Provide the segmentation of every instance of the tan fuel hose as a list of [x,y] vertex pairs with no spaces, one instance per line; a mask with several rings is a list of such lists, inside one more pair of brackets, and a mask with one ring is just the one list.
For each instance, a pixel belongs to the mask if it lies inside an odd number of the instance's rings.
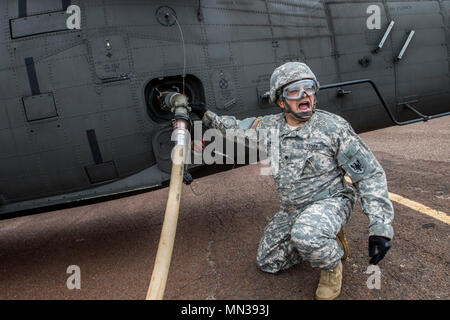
[[177,225],[180,204],[184,171],[184,159],[186,151],[186,121],[182,120],[177,120],[174,133],[176,137],[176,144],[173,150],[172,157],[172,167],[168,198],[166,208],[160,239],[150,283],[147,294],[146,300],[162,300],[164,295],[171,260],[175,237]]

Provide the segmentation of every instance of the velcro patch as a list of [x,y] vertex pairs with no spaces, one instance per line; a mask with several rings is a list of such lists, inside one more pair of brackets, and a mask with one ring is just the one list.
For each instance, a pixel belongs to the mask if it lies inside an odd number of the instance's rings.
[[250,128],[252,129],[256,129],[257,127],[260,123],[260,119],[257,119],[252,122],[254,123],[252,123]]

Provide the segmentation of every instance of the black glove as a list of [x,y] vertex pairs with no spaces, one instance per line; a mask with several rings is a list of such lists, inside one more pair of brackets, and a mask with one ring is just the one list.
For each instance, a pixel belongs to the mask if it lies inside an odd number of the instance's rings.
[[193,181],[194,180],[191,174],[186,170],[184,170],[183,179],[183,183],[187,185],[191,184]]
[[202,119],[204,115],[207,110],[204,103],[202,102],[198,102],[200,103],[194,103],[190,104],[190,105],[192,112],[193,113],[200,117],[200,119]]
[[382,236],[378,236],[374,235],[373,236],[369,236],[369,256],[371,257],[370,264],[374,264],[374,265],[378,264],[378,262],[382,260],[391,246],[391,244],[390,239]]

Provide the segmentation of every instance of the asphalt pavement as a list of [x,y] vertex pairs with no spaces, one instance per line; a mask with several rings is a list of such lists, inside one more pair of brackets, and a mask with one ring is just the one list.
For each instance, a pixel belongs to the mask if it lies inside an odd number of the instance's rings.
[[[0,221],[0,299],[144,299],[148,288],[161,229],[168,192],[168,188],[103,202]],[[313,299],[320,272],[303,263],[276,275],[264,273],[258,269],[255,262],[257,247],[265,225],[279,208],[272,177],[260,175],[261,164],[247,166],[197,179],[189,186],[184,186],[175,244],[165,295],[166,299]],[[368,221],[358,203],[345,230],[350,247],[350,256],[343,264],[343,285],[340,299],[449,299],[450,224],[393,201],[395,212],[393,246],[379,266],[380,276],[379,288],[370,289],[368,246]],[[427,122],[378,130],[361,134],[387,173],[389,191],[438,211],[450,214],[450,116]],[[67,281],[73,274],[69,266],[78,266],[80,271],[80,289],[68,289]]]

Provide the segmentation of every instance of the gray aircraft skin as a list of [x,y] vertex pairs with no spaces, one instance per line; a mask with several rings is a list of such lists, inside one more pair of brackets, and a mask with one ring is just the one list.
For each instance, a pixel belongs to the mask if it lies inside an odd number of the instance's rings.
[[[324,88],[318,93],[319,108],[341,115],[359,132],[405,123],[410,119],[427,120],[425,116],[446,114],[450,109],[450,0],[414,1],[334,1],[180,0],[159,1],[145,0],[2,0],[0,4],[0,178],[0,218],[12,212],[162,186],[170,177],[170,126],[172,115],[159,107],[156,90],[182,90],[182,76],[185,75],[185,92],[192,103],[204,102],[207,108],[217,113],[235,115],[238,119],[281,112],[278,107],[268,103],[266,93],[269,89],[269,80],[274,68],[288,61],[307,62]],[[380,9],[381,28],[368,29],[369,5],[377,5]],[[81,19],[80,29],[68,29],[68,20],[75,11],[65,12],[72,5],[78,6]],[[338,84],[362,79],[372,80],[350,85]],[[220,171],[230,167],[214,165]]]

